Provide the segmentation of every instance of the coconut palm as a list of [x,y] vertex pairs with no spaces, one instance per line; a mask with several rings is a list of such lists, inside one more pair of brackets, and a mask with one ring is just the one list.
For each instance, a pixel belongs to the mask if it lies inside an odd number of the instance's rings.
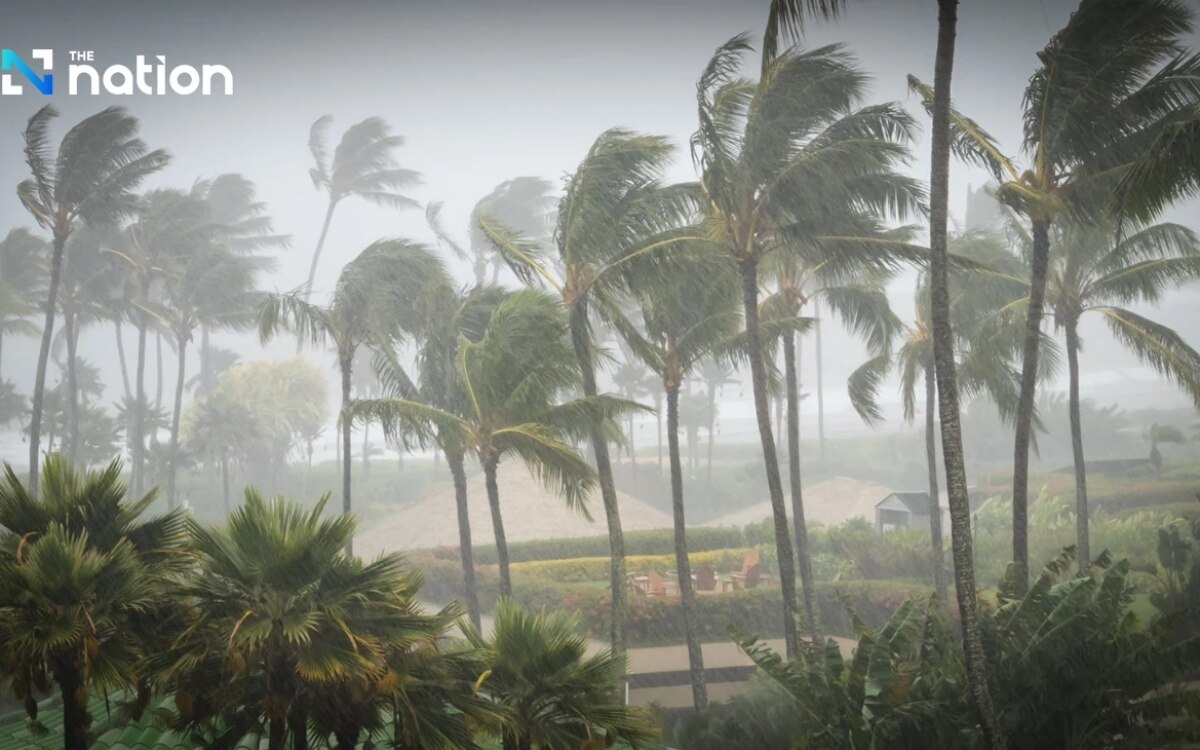
[[1057,251],[1046,272],[1045,304],[1053,312],[1055,328],[1064,332],[1069,375],[1068,402],[1076,485],[1077,548],[1081,567],[1089,564],[1088,503],[1079,392],[1080,319],[1087,313],[1102,317],[1116,339],[1142,361],[1162,375],[1176,382],[1200,408],[1200,354],[1177,332],[1125,307],[1131,304],[1160,302],[1166,290],[1200,278],[1200,239],[1192,230],[1177,224],[1164,223],[1130,229],[1118,236],[1111,227],[1061,223],[1052,233]]
[[79,122],[64,136],[56,156],[51,152],[49,126],[58,111],[48,105],[38,110],[29,120],[24,135],[26,160],[32,175],[17,186],[18,197],[40,226],[52,232],[52,246],[45,318],[32,398],[29,477],[30,490],[36,494],[38,478],[42,403],[56,311],[58,291],[67,239],[79,224],[100,225],[113,223],[133,212],[133,192],[146,176],[164,167],[168,158],[165,150],[150,151],[137,136],[138,122],[121,107],[110,107]]
[[487,283],[486,272],[491,267],[491,285],[497,284],[500,271],[505,261],[495,250],[478,225],[479,219],[487,217],[541,245],[548,245],[551,240],[550,230],[553,225],[551,187],[549,182],[539,177],[523,176],[502,182],[476,203],[471,213],[470,245],[465,249],[446,231],[441,222],[442,202],[430,203],[425,210],[427,223],[442,245],[456,257],[471,262],[476,287]]
[[693,155],[701,174],[710,236],[717,238],[739,267],[743,282],[743,305],[756,412],[773,514],[784,611],[785,634],[791,654],[797,649],[795,566],[769,409],[768,381],[759,321],[759,266],[771,253],[791,254],[817,245],[828,256],[859,267],[892,268],[902,256],[915,260],[921,253],[902,241],[884,237],[880,217],[890,214],[902,219],[918,206],[922,190],[912,181],[892,171],[905,157],[913,123],[895,104],[860,106],[866,80],[846,51],[836,45],[813,50],[778,50],[772,29],[777,29],[777,8],[773,7],[759,80],[741,78],[742,59],[751,50],[748,38],[741,34],[720,47],[703,72],[698,86],[699,128],[692,139]]
[[0,491],[0,662],[5,676],[33,720],[37,717],[36,693],[55,683],[63,700],[63,739],[66,750],[82,750],[90,745],[88,699],[92,687],[107,693],[121,688],[139,696],[139,706],[144,708],[149,675],[143,664],[149,652],[162,643],[154,633],[170,610],[171,577],[182,571],[182,517],[174,512],[152,519],[140,518],[154,499],[154,492],[139,499],[127,500],[118,461],[101,471],[79,473],[61,456],[49,456],[45,462],[39,496],[26,490],[8,465]]
[[336,207],[345,198],[356,197],[378,205],[396,208],[415,208],[420,204],[401,192],[420,183],[420,173],[398,167],[393,151],[404,145],[403,137],[392,134],[389,125],[379,117],[370,117],[348,128],[330,157],[325,136],[333,117],[323,116],[314,122],[310,130],[309,145],[314,164],[309,173],[315,187],[327,193],[327,208],[302,295],[306,301],[311,293],[320,257]]
[[641,326],[635,326],[620,318],[615,319],[619,331],[630,351],[659,377],[666,395],[667,432],[671,485],[675,556],[681,607],[683,613],[694,707],[698,710],[704,709],[708,702],[701,647],[694,620],[695,597],[687,548],[682,465],[679,446],[680,389],[685,380],[693,375],[703,360],[723,353],[739,327],[739,297],[736,276],[727,265],[721,274],[699,264],[673,272],[662,282],[634,286],[641,308]]
[[497,550],[501,595],[510,597],[513,591],[497,478],[499,463],[505,455],[515,454],[551,489],[560,493],[568,506],[590,518],[584,501],[595,483],[594,473],[569,442],[588,433],[595,422],[603,423],[634,405],[608,396],[583,397],[558,404],[559,398],[579,383],[578,366],[567,341],[567,324],[557,299],[536,290],[522,290],[510,295],[495,308],[478,341],[460,340],[456,376],[467,398],[463,414],[407,399],[356,400],[346,412],[349,418],[380,420],[386,434],[397,437],[408,431],[435,430],[474,453],[483,469]]
[[1154,423],[1150,427],[1146,434],[1146,438],[1151,444],[1149,459],[1155,470],[1156,474],[1161,477],[1163,461],[1162,453],[1159,449],[1159,444],[1181,444],[1188,441],[1179,427],[1172,425],[1165,425]]
[[[319,345],[330,339],[334,345],[341,378],[341,407],[343,411],[350,402],[355,354],[359,347],[368,344],[384,344],[419,329],[427,318],[426,307],[438,287],[447,283],[441,261],[423,246],[401,239],[375,241],[343,269],[330,302],[324,307],[307,301],[303,292],[264,295],[258,314],[260,339],[265,343],[283,329],[294,332],[301,344]],[[351,419],[341,419],[343,513],[351,512]]]
[[718,358],[711,358],[701,363],[698,372],[700,380],[705,384],[705,395],[707,403],[707,412],[710,419],[706,427],[708,437],[706,461],[706,481],[711,486],[716,423],[718,415],[718,392],[726,385],[732,385],[738,382],[734,377],[735,371],[731,364]]
[[4,337],[8,335],[25,336],[36,336],[40,329],[27,318],[36,312],[37,301],[43,293],[42,280],[47,243],[26,229],[13,229],[0,243],[0,363],[2,359]]
[[279,497],[265,499],[253,488],[246,489],[244,504],[218,527],[188,521],[200,574],[189,580],[186,595],[192,603],[191,620],[177,644],[159,658],[159,667],[176,694],[181,728],[204,731],[220,724],[226,740],[265,729],[270,750],[283,750],[290,737],[292,748],[307,748],[308,717],[341,686],[343,699],[359,681],[384,679],[389,671],[388,658],[397,650],[406,650],[443,632],[455,613],[453,609],[433,616],[421,614],[415,601],[420,578],[406,574],[399,554],[384,555],[367,564],[345,553],[356,526],[352,515],[324,516],[325,495],[311,509]]
[[[1030,166],[1021,170],[974,121],[954,112],[952,146],[959,156],[989,169],[1000,183],[996,196],[1029,222],[1031,240],[1030,285],[1021,392],[1014,451],[1014,561],[1021,587],[1028,582],[1028,457],[1038,369],[1039,341],[1045,304],[1053,225],[1060,220],[1076,222],[1116,213],[1150,221],[1165,205],[1200,188],[1200,164],[1171,144],[1196,126],[1195,108],[1200,105],[1200,92],[1193,83],[1200,72],[1200,58],[1188,53],[1183,40],[1192,28],[1192,12],[1174,0],[1085,0],[1039,55],[1040,64],[1025,91],[1023,148]],[[928,100],[930,92],[913,78],[913,87]]]
[[486,639],[475,629],[467,629],[468,642],[482,651],[488,669],[481,678],[481,690],[508,713],[501,734],[503,750],[600,750],[620,740],[636,743],[654,737],[651,718],[639,708],[625,706],[619,685],[625,670],[625,658],[607,650],[588,656],[586,639],[579,634],[579,617],[560,610],[548,613],[527,613],[506,599],[497,605],[493,635]]
[[[568,310],[571,339],[582,377],[584,397],[596,397],[596,362],[599,352],[592,330],[593,319],[619,307],[617,297],[627,285],[635,262],[643,272],[653,272],[653,258],[672,254],[699,236],[695,230],[680,225],[695,212],[695,187],[690,185],[663,186],[660,181],[674,151],[666,137],[644,135],[617,128],[601,134],[567,182],[558,206],[553,251],[547,259],[540,244],[490,217],[481,216],[476,224],[517,276],[525,283],[542,283],[555,290]],[[612,558],[610,588],[613,611],[611,641],[614,651],[623,653],[626,592],[625,549],[607,439],[602,429],[596,425],[590,436],[605,513]]]

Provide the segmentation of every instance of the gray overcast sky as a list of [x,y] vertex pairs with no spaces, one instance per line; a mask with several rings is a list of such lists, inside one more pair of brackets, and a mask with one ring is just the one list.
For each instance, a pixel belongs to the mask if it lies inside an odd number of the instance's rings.
[[[682,147],[672,177],[694,177],[685,142],[695,126],[695,79],[715,47],[739,31],[760,32],[767,2],[585,0],[460,2],[161,2],[110,0],[102,3],[37,2],[12,5],[5,11],[0,43],[15,50],[54,47],[64,87],[67,49],[94,49],[97,65],[132,64],[135,55],[166,54],[169,64],[223,63],[235,73],[234,97],[53,97],[62,114],[58,129],[110,103],[124,104],[142,120],[145,141],[171,151],[172,163],[149,186],[186,186],[197,178],[238,171],[255,181],[280,231],[293,235],[295,245],[266,286],[289,290],[302,280],[325,206],[308,180],[307,128],[321,114],[335,116],[331,135],[369,115],[381,115],[408,141],[399,158],[426,177],[418,199],[446,201],[446,224],[463,232],[471,204],[502,180],[527,173],[556,180],[574,167],[598,132],[616,125],[672,136]],[[1068,0],[962,0],[954,93],[957,105],[990,128],[1011,153],[1018,149],[1021,95],[1038,51],[1075,6]],[[904,88],[908,72],[930,81],[937,14],[932,0],[866,0],[854,3],[841,22],[810,25],[808,46],[844,40],[875,79],[873,100],[898,99],[918,110]],[[401,235],[432,241],[419,211],[396,212],[347,201],[338,211],[316,285],[328,289],[340,266],[378,236]],[[11,186],[25,176],[20,136],[26,118],[44,101],[29,90],[23,97],[0,97],[0,172]],[[1112,353],[1103,330],[1089,329],[1086,389],[1137,375],[1132,359]],[[1200,298],[1180,292],[1161,315],[1199,346]],[[838,384],[860,360],[857,347],[832,339],[826,383],[832,400],[845,389]],[[6,348],[4,375],[27,390],[33,368],[18,357],[33,352],[32,342]],[[984,174],[955,166],[951,212],[961,218],[968,183],[980,184]],[[11,188],[0,191],[0,228],[29,224]],[[928,177],[927,142],[922,138],[910,169],[921,178]],[[1199,228],[1195,203],[1173,209],[1168,217]],[[85,357],[103,359],[111,332],[84,344]],[[910,307],[906,292],[894,299],[901,312]],[[270,351],[286,355],[292,347],[281,343]]]

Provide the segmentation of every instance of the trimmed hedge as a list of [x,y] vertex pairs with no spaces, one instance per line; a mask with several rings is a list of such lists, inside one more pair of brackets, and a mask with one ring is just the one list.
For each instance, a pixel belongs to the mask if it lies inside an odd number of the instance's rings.
[[[545,560],[602,557],[609,557],[610,551],[607,535],[567,539],[535,540],[508,544],[509,558],[512,563]],[[741,548],[755,545],[759,541],[747,542],[742,529],[734,527],[700,527],[687,529],[688,548],[692,552]],[[674,546],[673,531],[668,529],[626,531],[625,536],[626,556],[673,554]],[[495,545],[473,547],[478,564],[497,564]],[[458,560],[458,548],[444,547],[433,551],[435,556],[448,560]]]
[[[514,577],[532,577],[560,583],[576,583],[592,581],[608,581],[610,576],[610,558],[606,556],[556,560],[541,560],[512,563],[511,568]],[[710,566],[718,573],[727,573],[734,570],[740,570],[747,553],[747,549],[720,549],[700,552],[690,552],[689,557],[693,571],[703,566]],[[675,570],[676,564],[674,553],[667,555],[635,555],[626,557],[627,572],[638,575],[644,575],[653,570],[662,573]]]

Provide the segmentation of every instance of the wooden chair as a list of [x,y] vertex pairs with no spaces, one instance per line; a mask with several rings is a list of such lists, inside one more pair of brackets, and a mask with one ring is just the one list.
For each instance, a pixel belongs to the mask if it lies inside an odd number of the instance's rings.
[[759,563],[759,551],[755,548],[749,551],[745,557],[741,571],[731,573],[731,579],[734,589],[748,589],[757,586],[761,577],[761,569]]
[[646,595],[653,597],[666,597],[666,589],[663,577],[656,571],[650,571],[648,575],[648,581],[646,585]]
[[694,577],[694,585],[697,592],[712,592],[716,590],[717,586],[717,578],[715,572],[711,567],[706,566],[698,569]]

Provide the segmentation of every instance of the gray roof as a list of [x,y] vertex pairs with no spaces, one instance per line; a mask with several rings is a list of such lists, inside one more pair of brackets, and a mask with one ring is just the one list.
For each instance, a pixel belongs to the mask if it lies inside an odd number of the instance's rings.
[[876,507],[894,499],[900,502],[910,513],[921,514],[928,514],[930,511],[930,500],[928,492],[920,491],[907,491],[905,492],[894,492],[881,500]]

